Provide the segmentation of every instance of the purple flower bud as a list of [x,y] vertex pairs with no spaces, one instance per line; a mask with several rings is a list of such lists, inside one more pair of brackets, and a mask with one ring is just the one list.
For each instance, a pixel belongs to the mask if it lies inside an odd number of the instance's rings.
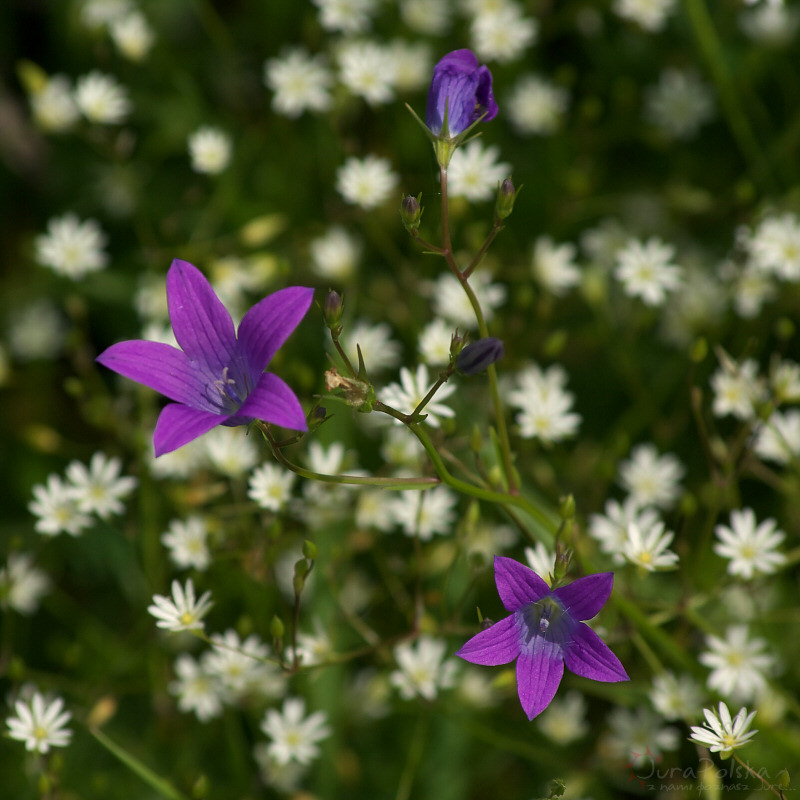
[[499,360],[504,354],[503,341],[493,337],[486,337],[468,345],[461,350],[456,360],[456,370],[465,375],[474,375],[484,371],[492,364]]
[[461,133],[483,116],[487,122],[496,116],[498,109],[492,93],[492,76],[487,66],[479,66],[477,57],[467,48],[450,52],[438,62],[434,69],[427,102],[426,123],[432,133],[438,136],[442,134],[446,116],[445,136],[453,137]]

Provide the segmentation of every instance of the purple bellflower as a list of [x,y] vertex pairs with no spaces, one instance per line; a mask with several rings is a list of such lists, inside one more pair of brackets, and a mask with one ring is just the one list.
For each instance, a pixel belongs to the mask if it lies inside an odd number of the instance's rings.
[[517,659],[516,672],[519,699],[528,718],[533,719],[549,705],[558,689],[565,667],[577,675],[599,681],[614,682],[629,680],[627,673],[618,659],[592,629],[583,622],[598,613],[610,595],[613,582],[613,573],[603,573],[587,576],[553,590],[534,571],[510,558],[496,556],[494,561],[496,585],[503,604],[511,614],[471,638],[455,655],[467,661],[481,665],[503,665]]
[[492,92],[492,76],[487,66],[479,66],[477,57],[469,49],[460,49],[447,54],[435,66],[427,100],[426,125],[434,135],[452,138],[462,133],[481,118],[486,121],[493,119],[499,111]]
[[157,391],[174,401],[163,408],[156,424],[153,439],[156,456],[173,451],[219,425],[234,426],[248,424],[257,419],[295,430],[307,430],[305,415],[296,396],[283,380],[264,370],[276,352],[301,321],[311,304],[313,289],[289,286],[268,296],[247,311],[236,333],[231,317],[202,273],[190,263],[175,259],[167,273],[166,286],[169,313],[175,337],[181,349],[162,343],[138,340],[116,343],[95,359],[105,367]]

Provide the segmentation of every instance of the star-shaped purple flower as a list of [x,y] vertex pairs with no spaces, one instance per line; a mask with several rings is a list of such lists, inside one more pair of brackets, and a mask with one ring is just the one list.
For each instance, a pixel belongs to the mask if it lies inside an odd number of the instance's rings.
[[469,640],[455,655],[475,664],[496,666],[517,660],[516,670],[518,693],[524,711],[531,720],[544,710],[552,700],[561,681],[565,667],[577,675],[604,682],[618,682],[630,679],[618,659],[592,629],[582,621],[595,617],[611,594],[614,573],[593,574],[553,590],[534,571],[510,558],[496,556],[494,563],[497,588],[502,602],[511,615],[495,623]]
[[97,357],[97,361],[113,371],[156,390],[174,402],[165,406],[158,419],[153,438],[156,456],[172,451],[219,425],[234,426],[247,424],[257,419],[295,430],[307,430],[305,415],[296,396],[283,380],[264,370],[276,352],[303,318],[312,301],[313,289],[301,287],[289,287],[267,296],[248,311],[236,332],[230,315],[202,273],[190,263],[176,259],[168,270],[166,285],[169,313],[175,337],[181,349],[163,343],[135,340],[114,344]]
[[493,119],[499,113],[492,91],[492,76],[487,66],[479,66],[477,57],[469,49],[460,49],[447,54],[435,66],[429,91],[426,112],[426,123],[431,132],[437,136],[441,134],[447,112],[447,136],[454,137],[466,130],[482,116],[485,121]]

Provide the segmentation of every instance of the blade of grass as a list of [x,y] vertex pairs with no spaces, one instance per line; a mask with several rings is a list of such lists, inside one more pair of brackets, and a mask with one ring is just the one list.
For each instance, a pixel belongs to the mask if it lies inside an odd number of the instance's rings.
[[121,746],[112,740],[98,729],[90,729],[91,735],[104,747],[163,797],[169,800],[188,800],[188,798],[177,790],[165,779],[158,775]]

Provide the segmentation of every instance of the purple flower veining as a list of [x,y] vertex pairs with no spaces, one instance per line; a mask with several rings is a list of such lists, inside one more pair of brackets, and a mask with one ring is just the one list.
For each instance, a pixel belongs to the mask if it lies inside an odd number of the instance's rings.
[[175,337],[181,349],[163,343],[135,340],[114,344],[96,358],[99,363],[124,376],[158,391],[174,402],[165,406],[159,415],[153,438],[156,456],[173,451],[219,425],[234,426],[248,424],[257,419],[295,430],[307,430],[305,416],[297,397],[282,379],[264,371],[273,356],[303,318],[312,301],[313,288],[289,287],[267,296],[248,311],[236,331],[231,317],[203,274],[189,262],[175,259],[167,273],[166,288],[170,318]]
[[587,576],[553,590],[534,571],[510,558],[496,556],[494,561],[497,590],[504,605],[511,614],[472,638],[455,654],[466,661],[481,665],[502,665],[517,660],[516,668],[518,695],[526,715],[532,719],[544,710],[552,700],[561,681],[565,667],[577,675],[602,682],[616,682],[630,680],[619,660],[594,631],[583,622],[597,614],[610,596],[613,583],[613,573],[603,573]]
[[[437,136],[442,135],[452,137],[459,135],[482,117],[486,121],[493,119],[499,111],[492,92],[492,76],[487,66],[479,66],[477,57],[468,49],[460,49],[447,54],[435,66],[427,100],[426,123],[431,132]],[[443,131],[446,113],[446,130]]]

